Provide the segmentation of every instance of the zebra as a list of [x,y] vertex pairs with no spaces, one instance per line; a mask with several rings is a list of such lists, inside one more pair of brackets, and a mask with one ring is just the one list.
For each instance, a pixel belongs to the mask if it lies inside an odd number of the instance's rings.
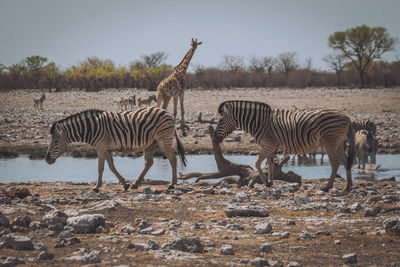
[[352,121],[352,124],[356,132],[360,130],[366,130],[368,131],[370,135],[376,136],[376,132],[377,128],[374,122],[368,119],[363,119],[365,120],[356,120]]
[[153,107],[121,112],[108,112],[94,109],[82,111],[54,123],[50,128],[51,139],[45,159],[48,164],[53,164],[59,156],[65,152],[68,144],[76,142],[86,143],[96,150],[98,157],[98,181],[94,190],[98,192],[103,183],[102,176],[106,160],[110,169],[118,179],[123,186],[125,191],[130,187],[116,169],[114,165],[111,152],[114,151],[126,151],[133,152],[144,151],[145,164],[144,168],[132,186],[133,189],[137,188],[143,181],[145,175],[153,164],[153,155],[156,145],[160,147],[169,161],[172,168],[172,180],[168,187],[171,190],[177,182],[176,158],[172,149],[173,141],[173,135],[175,134],[178,152],[184,166],[186,166],[186,161],[184,149],[175,129],[174,119],[172,115],[163,109]]
[[[213,138],[213,142],[217,143],[221,143],[225,137],[237,128],[244,130],[252,135],[261,147],[260,152],[255,164],[261,178],[266,186],[272,186],[273,182],[273,161],[276,151],[282,151],[289,154],[305,154],[315,150],[316,146],[322,143],[328,155],[332,169],[330,178],[323,190],[327,191],[333,187],[333,183],[336,176],[339,165],[343,164],[346,170],[347,180],[346,190],[352,187],[351,167],[353,163],[354,155],[354,131],[349,118],[338,110],[326,109],[321,109],[297,111],[280,109],[273,109],[267,104],[259,102],[232,100],[223,102],[219,105],[218,112],[220,115]],[[261,164],[265,158],[267,158],[268,172],[268,184],[261,169]],[[346,157],[344,149],[344,140],[347,134],[350,141],[348,156]]]
[[365,166],[368,161],[368,156],[371,156],[371,160],[370,163],[375,164],[376,164],[376,157],[377,143],[378,145],[377,139],[366,130],[360,130],[356,132],[355,137],[355,147],[356,157],[358,161],[358,169],[365,169]]
[[151,96],[143,97],[139,97],[138,100],[138,105],[139,107],[143,105],[149,106],[153,100],[154,101],[156,102],[156,96],[154,95],[149,95]]
[[39,108],[42,109],[43,107],[43,103],[46,98],[44,92],[41,93],[43,94],[39,97],[34,98],[34,106],[35,108]]
[[135,95],[131,97],[129,97],[123,96],[119,101],[119,103],[121,110],[127,110],[130,106],[130,109],[134,109],[133,108],[136,104],[136,95]]
[[[352,124],[356,132],[360,131],[361,130],[366,130],[371,139],[371,143],[370,145],[372,146],[371,151],[368,155],[370,158],[370,163],[372,164],[376,164],[376,155],[379,145],[378,140],[376,137],[377,128],[376,124],[372,121],[368,119],[363,119],[365,120],[353,120]],[[367,160],[368,162],[368,157]]]

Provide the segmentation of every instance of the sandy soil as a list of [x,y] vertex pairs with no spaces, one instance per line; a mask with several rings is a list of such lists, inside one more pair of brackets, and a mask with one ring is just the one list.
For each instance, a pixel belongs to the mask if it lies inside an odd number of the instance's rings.
[[[316,88],[304,89],[225,89],[209,91],[207,90],[189,89],[185,91],[185,101],[186,117],[190,130],[187,137],[181,138],[188,153],[210,153],[211,144],[207,128],[210,123],[198,123],[198,117],[201,112],[203,120],[217,120],[216,109],[222,101],[234,99],[258,100],[269,104],[274,108],[298,109],[313,108],[336,108],[344,111],[353,119],[370,119],[377,123],[378,129],[377,134],[380,144],[379,153],[400,153],[400,88],[392,89],[367,89],[363,90],[355,89]],[[21,153],[29,153],[36,150],[44,151],[49,141],[48,135],[49,127],[53,122],[67,116],[85,109],[94,108],[106,110],[119,111],[118,101],[122,96],[131,95],[144,96],[152,93],[143,90],[131,89],[119,90],[109,89],[98,92],[66,91],[55,93],[46,93],[46,99],[42,110],[34,109],[33,98],[39,96],[41,92],[36,90],[21,90],[0,93],[0,149],[12,150]],[[251,136],[240,131],[236,131],[223,143],[223,149],[229,153],[248,153],[257,151],[258,147],[252,140]],[[172,100],[168,108],[172,113]]]

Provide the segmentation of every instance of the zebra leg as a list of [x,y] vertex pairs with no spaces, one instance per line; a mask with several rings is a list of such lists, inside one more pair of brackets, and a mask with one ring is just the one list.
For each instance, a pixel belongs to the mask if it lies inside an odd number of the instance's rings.
[[169,183],[168,189],[173,189],[174,187],[177,183],[177,160],[172,147],[172,143],[159,142],[159,145],[162,150],[169,161],[172,169],[172,179],[170,185]]
[[98,181],[96,186],[93,190],[96,192],[99,192],[99,188],[102,187],[103,183],[102,177],[104,169],[105,159],[103,155],[103,153],[99,153],[98,151]]
[[144,178],[144,177],[153,164],[153,155],[156,145],[156,143],[154,143],[144,150],[144,156],[145,164],[144,168],[136,180],[132,185],[131,188],[134,189],[138,188],[139,185],[143,182]]
[[[265,158],[266,158],[265,153],[265,152],[264,148],[262,148],[257,159],[255,163],[255,166],[259,174],[260,178],[266,187],[267,185],[267,184],[265,176],[263,172],[262,171],[261,165]],[[253,178],[250,183],[249,185],[250,187],[254,186],[255,180],[255,178]],[[269,169],[271,165],[270,165],[268,161],[268,167]],[[269,171],[270,173],[270,168]]]
[[345,167],[346,173],[346,181],[347,179],[346,190],[347,190],[351,189],[352,185],[352,180],[351,167],[348,168],[347,161],[347,157],[344,150],[344,143],[341,143],[338,148],[337,153],[338,157],[339,155],[340,163]]
[[113,161],[112,155],[110,151],[106,151],[105,153],[104,151],[105,158],[107,162],[110,169],[118,179],[119,181],[123,186],[125,191],[129,188],[129,184],[127,184],[125,180],[116,169],[114,164]]
[[331,166],[331,175],[327,184],[324,188],[322,188],[323,191],[328,192],[333,186],[334,181],[336,177],[337,171],[339,167],[340,163],[340,160],[337,154],[337,147],[333,145],[328,144],[324,144],[324,145],[326,149]]

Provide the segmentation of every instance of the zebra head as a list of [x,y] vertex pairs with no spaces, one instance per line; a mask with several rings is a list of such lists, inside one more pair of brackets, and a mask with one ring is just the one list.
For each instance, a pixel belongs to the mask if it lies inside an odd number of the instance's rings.
[[236,129],[236,124],[231,111],[229,107],[227,107],[226,102],[224,102],[219,105],[218,111],[220,116],[214,134],[213,138],[213,142],[217,144],[221,143],[225,137],[226,137],[232,132]]
[[55,163],[56,159],[66,151],[66,148],[68,144],[67,138],[65,134],[65,132],[62,128],[59,123],[57,123],[52,126],[51,131],[51,137],[50,144],[47,151],[45,158],[45,160],[48,164],[52,164]]

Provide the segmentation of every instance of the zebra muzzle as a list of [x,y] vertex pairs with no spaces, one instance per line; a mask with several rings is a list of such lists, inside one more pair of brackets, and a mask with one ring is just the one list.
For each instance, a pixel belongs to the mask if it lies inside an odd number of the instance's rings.
[[56,160],[52,158],[51,158],[50,154],[47,154],[45,158],[45,161],[50,165],[54,163],[55,163]]

